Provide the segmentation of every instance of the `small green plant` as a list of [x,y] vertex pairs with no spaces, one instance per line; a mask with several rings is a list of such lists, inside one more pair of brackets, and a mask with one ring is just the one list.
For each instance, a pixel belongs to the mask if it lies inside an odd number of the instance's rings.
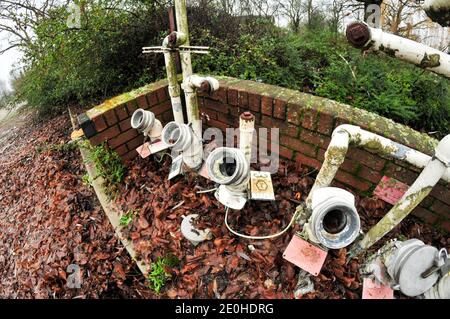
[[89,174],[87,173],[83,175],[82,180],[84,185],[88,186],[92,186],[92,180]]
[[138,213],[137,211],[133,210],[128,210],[126,214],[122,215],[120,219],[120,226],[124,227],[129,225],[133,220],[133,219]]
[[104,143],[94,147],[90,147],[90,153],[89,160],[94,164],[97,174],[105,180],[106,185],[111,192],[114,193],[115,189],[123,180],[125,173],[126,169],[121,160],[120,156],[116,152],[112,150]]
[[147,279],[149,282],[149,288],[159,294],[161,290],[165,285],[166,283],[172,276],[168,269],[172,268],[178,265],[179,261],[177,257],[171,254],[170,254],[163,258],[158,257],[156,261],[150,265],[151,269],[149,275],[148,273]]

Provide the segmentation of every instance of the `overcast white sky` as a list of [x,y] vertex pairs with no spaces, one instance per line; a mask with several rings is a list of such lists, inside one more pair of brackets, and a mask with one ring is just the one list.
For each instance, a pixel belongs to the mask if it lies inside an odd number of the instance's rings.
[[[21,57],[21,55],[19,51],[13,49],[9,51],[8,51],[2,55],[0,55],[0,79],[4,82],[8,83],[9,85],[10,73],[11,69],[12,71],[13,64],[19,61]],[[0,42],[0,47],[4,48],[7,44],[8,43],[4,40]]]

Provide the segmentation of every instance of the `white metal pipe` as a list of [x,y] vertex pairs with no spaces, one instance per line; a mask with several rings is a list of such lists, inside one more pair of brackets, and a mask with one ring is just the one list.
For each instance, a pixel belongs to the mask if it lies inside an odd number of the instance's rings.
[[450,135],[448,135],[441,140],[436,149],[435,155],[427,165],[416,180],[402,197],[380,221],[368,231],[362,240],[352,247],[350,254],[354,256],[358,255],[365,250],[369,248],[397,225],[430,193],[432,189],[439,181],[448,170],[450,166]]
[[182,158],[185,165],[191,169],[197,169],[201,166],[202,162],[202,140],[197,137],[189,126],[185,124],[180,124],[173,121],[167,124],[164,128],[161,135],[163,142],[177,152],[182,153]]
[[163,128],[161,123],[155,116],[153,112],[148,111],[141,109],[137,109],[133,114],[131,120],[131,124],[132,128],[136,129],[145,135],[149,137],[152,142],[160,138]]
[[[170,97],[173,111],[174,121],[180,124],[184,123],[183,109],[180,94],[181,96],[181,91],[180,86],[178,82],[176,66],[175,59],[176,51],[164,51],[164,56],[166,68],[166,72],[169,86],[168,87]],[[170,40],[175,37],[175,43],[178,37],[171,34],[164,39],[163,43],[163,47],[168,48],[171,46]]]
[[252,113],[248,112],[243,112],[240,117],[239,134],[239,148],[243,152],[248,163],[252,162],[251,161],[253,141],[253,135],[255,131],[255,117]]
[[372,28],[363,22],[354,22],[347,27],[347,38],[354,46],[365,50],[370,49],[382,52],[436,73],[448,78],[450,78],[450,55],[415,41],[385,32],[381,29]]
[[[202,134],[202,122],[200,117],[200,113],[198,105],[197,90],[206,92],[211,93],[219,89],[219,82],[215,79],[211,77],[203,77],[196,75],[192,75],[186,78],[185,78],[182,84],[182,87],[185,93],[187,109],[188,121],[192,126],[193,133],[195,134],[197,138],[201,140]],[[203,149],[200,144],[200,146],[195,152],[203,156]]]
[[215,195],[219,202],[226,206],[237,210],[242,209],[246,202],[247,198],[248,185],[250,177],[250,166],[242,150],[234,148],[220,147],[210,153],[207,159],[206,164],[209,176],[212,180],[220,185]]
[[[386,155],[396,159],[402,160],[418,168],[423,168],[433,159],[429,156],[411,148],[400,144],[386,138],[362,129],[358,126],[344,124],[339,126],[334,130],[331,141],[325,154],[325,158],[310,194],[317,188],[329,186],[334,178],[340,166],[343,162],[348,149],[349,142],[358,147],[363,147],[367,149],[375,151],[381,155]],[[441,178],[450,183],[450,168],[447,168]],[[310,202],[310,195],[307,201]]]

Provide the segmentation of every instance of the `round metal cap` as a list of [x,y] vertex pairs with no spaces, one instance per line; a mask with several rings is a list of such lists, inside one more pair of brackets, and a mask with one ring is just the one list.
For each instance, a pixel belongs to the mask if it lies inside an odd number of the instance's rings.
[[432,287],[436,283],[439,278],[439,274],[437,272],[426,278],[422,278],[421,274],[433,266],[435,257],[438,251],[435,247],[429,246],[421,246],[416,249],[406,258],[402,260],[398,268],[398,283],[399,283],[401,292],[408,296],[413,297],[418,296],[424,293]]

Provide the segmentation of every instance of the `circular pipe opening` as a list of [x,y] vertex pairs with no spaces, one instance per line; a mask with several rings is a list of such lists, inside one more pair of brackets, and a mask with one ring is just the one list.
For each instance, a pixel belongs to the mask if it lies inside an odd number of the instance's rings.
[[229,177],[233,176],[236,171],[236,168],[237,164],[235,159],[231,157],[226,157],[226,155],[223,159],[221,164],[219,164],[219,169],[222,174]]
[[220,147],[211,152],[207,159],[206,164],[209,176],[213,181],[222,185],[237,185],[243,182],[249,176],[249,166],[242,151],[238,149],[232,148]]
[[344,211],[336,209],[333,209],[326,213],[323,219],[323,226],[325,231],[331,234],[337,234],[344,230],[346,226],[347,222],[347,216]]
[[137,129],[143,124],[143,120],[144,116],[143,110],[139,109],[134,112],[131,120],[132,128]]
[[171,122],[167,124],[162,133],[162,138],[164,143],[170,146],[172,146],[176,145],[179,141],[181,137],[181,131],[179,125],[175,122]]

